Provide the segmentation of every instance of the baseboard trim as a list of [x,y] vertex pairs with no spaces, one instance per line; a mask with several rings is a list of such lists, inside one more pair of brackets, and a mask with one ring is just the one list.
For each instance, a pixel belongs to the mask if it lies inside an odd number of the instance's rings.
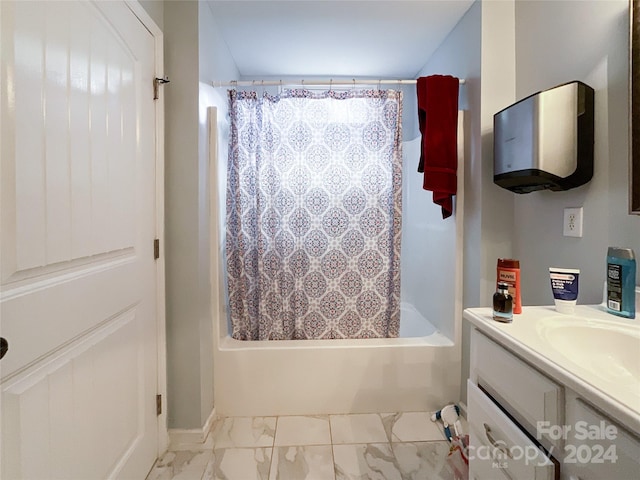
[[168,429],[169,443],[169,450],[182,450],[188,445],[190,448],[205,444],[217,417],[215,407],[214,408],[204,424],[201,428],[189,429]]
[[460,411],[460,416],[464,417],[466,420],[467,416],[467,406],[465,402],[459,402],[458,404]]

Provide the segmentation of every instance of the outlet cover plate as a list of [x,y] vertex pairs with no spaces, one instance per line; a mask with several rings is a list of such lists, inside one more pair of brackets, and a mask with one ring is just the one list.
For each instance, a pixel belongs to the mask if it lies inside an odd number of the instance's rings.
[[577,207],[575,208],[564,208],[563,235],[569,237],[583,237],[583,207]]

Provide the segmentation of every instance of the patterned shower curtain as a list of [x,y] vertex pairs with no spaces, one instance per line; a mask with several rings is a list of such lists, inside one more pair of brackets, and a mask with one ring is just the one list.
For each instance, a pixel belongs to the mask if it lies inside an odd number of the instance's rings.
[[359,90],[317,93],[306,90],[286,90],[278,96],[231,90],[229,94],[231,122],[231,134],[228,169],[226,250],[228,295],[233,339],[249,340],[364,338],[398,337],[400,316],[400,262],[402,158],[401,139],[402,92],[390,90]]

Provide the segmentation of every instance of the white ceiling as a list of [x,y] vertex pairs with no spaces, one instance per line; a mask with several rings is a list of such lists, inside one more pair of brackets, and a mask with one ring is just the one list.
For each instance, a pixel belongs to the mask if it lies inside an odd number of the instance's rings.
[[299,0],[295,1],[251,0],[208,0],[217,24],[243,78],[293,77],[306,78],[316,76],[330,78],[415,78],[430,57],[475,0]]

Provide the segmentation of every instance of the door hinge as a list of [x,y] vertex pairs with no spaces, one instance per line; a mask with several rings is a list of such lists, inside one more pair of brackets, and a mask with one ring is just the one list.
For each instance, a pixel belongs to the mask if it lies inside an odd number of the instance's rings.
[[160,240],[158,239],[154,239],[154,248],[153,246],[154,252],[154,259],[159,259],[160,253]]
[[159,77],[154,78],[153,83],[154,96],[153,99],[156,100],[159,98],[159,86],[163,84],[170,83],[170,81],[166,75],[164,78],[157,78]]
[[162,395],[158,394],[157,396],[156,394],[156,412],[157,416],[160,416],[162,413]]

